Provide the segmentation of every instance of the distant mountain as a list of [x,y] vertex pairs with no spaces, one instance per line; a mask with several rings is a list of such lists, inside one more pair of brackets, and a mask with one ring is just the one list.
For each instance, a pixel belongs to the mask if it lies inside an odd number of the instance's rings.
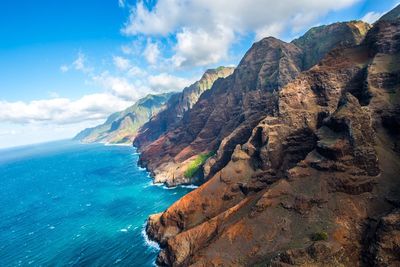
[[74,139],[86,143],[101,142],[115,144],[126,144],[131,143],[136,134],[138,129],[153,116],[158,112],[164,108],[166,103],[174,93],[164,93],[166,94],[153,95],[149,95],[139,100],[133,105],[123,111],[114,113],[107,118],[106,122],[98,126],[92,128],[88,128],[82,131],[75,136]]
[[220,78],[224,78],[232,74],[235,69],[231,67],[219,67],[215,69],[210,69],[205,72],[199,81],[198,81],[186,88],[180,93],[176,94],[169,99],[166,109],[159,113],[142,127],[139,132],[134,141],[135,146],[143,146],[157,139],[158,138],[169,129],[173,129],[182,119],[185,112],[191,109],[198,100],[201,94],[212,87],[215,81]]

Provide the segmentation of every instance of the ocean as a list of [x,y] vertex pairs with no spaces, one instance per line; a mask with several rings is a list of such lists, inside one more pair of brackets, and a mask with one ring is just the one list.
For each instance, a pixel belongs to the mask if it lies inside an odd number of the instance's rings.
[[107,146],[100,144],[83,145],[72,141],[60,141],[51,143],[0,150],[0,266],[153,266],[158,250],[157,245],[148,241],[144,233],[145,221],[150,214],[161,212],[192,189],[185,187],[170,189],[152,184],[148,173],[137,166],[138,155],[133,147],[125,146]]

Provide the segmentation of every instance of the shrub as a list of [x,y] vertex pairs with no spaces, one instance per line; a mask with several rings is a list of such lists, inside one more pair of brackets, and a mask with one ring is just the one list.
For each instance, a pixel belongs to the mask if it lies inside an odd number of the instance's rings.
[[210,152],[210,153],[201,154],[196,157],[196,159],[189,163],[189,164],[185,172],[184,171],[184,176],[187,178],[193,178],[200,168],[203,166],[207,159],[214,155],[214,152]]
[[312,235],[311,239],[314,241],[324,241],[328,240],[328,233],[323,231],[321,232],[317,232]]

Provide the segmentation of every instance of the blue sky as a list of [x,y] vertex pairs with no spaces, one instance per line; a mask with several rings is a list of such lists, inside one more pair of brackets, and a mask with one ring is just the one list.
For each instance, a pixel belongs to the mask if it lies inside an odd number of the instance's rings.
[[301,35],[311,26],[355,19],[364,19],[371,22],[396,5],[399,0],[279,0],[218,0],[149,0],[145,1],[113,0],[104,1],[92,0],[66,0],[62,1],[40,0],[23,0],[19,1],[3,0],[0,4],[0,147],[14,146],[71,137],[81,129],[102,122],[110,113],[127,107],[146,94],[180,90],[199,78],[206,69],[223,65],[236,65],[253,42],[270,35],[289,41]]

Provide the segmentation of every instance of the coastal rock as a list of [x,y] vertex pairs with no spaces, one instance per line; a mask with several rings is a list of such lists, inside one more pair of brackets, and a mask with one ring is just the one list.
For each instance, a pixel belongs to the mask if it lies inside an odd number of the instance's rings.
[[[149,237],[163,245],[157,261],[160,265],[175,266],[358,266],[365,264],[362,259],[369,259],[370,266],[396,266],[398,259],[398,196],[400,192],[400,156],[396,147],[398,143],[399,97],[400,80],[394,78],[399,72],[400,20],[388,21],[377,22],[364,38],[334,49],[309,70],[302,70],[303,50],[294,45],[268,38],[254,45],[231,76],[214,84],[211,90],[207,91],[184,117],[184,123],[144,149],[143,159],[155,170],[165,173],[160,166],[171,163],[170,169],[183,167],[182,162],[204,151],[216,150],[217,154],[205,163],[206,181],[197,189],[186,195],[161,214],[151,217],[148,228]],[[163,153],[162,159],[151,157],[150,150]],[[271,67],[285,74],[278,79]],[[274,61],[276,54],[285,60]],[[264,83],[267,76],[271,82]],[[305,61],[313,59],[314,54]]]
[[[265,38],[254,44],[244,57],[231,76],[216,81],[210,90],[205,91],[191,109],[187,110],[180,121],[151,143],[142,142],[139,135],[134,143],[139,146],[141,153],[140,164],[148,168],[157,182],[163,182],[170,186],[188,183],[203,183],[228,164],[236,145],[246,143],[254,128],[267,116],[276,117],[279,110],[279,90],[299,76],[301,72],[306,70],[316,64],[333,48],[358,44],[362,41],[370,26],[362,22],[347,22],[329,25],[313,29],[303,37],[296,40],[291,43],[286,43],[272,37]],[[185,172],[200,154],[215,153],[202,167],[206,171],[199,172],[193,177],[185,177]],[[317,41],[322,39],[324,43],[319,46]]]
[[150,143],[158,138],[168,130],[174,128],[178,122],[182,119],[185,112],[191,109],[198,100],[201,94],[207,90],[209,90],[217,79],[226,77],[232,74],[235,68],[227,67],[219,67],[219,68],[207,70],[203,75],[200,80],[182,90],[182,92],[172,96],[166,104],[166,108],[155,116],[149,121],[143,125],[134,141],[134,145],[140,148]]

